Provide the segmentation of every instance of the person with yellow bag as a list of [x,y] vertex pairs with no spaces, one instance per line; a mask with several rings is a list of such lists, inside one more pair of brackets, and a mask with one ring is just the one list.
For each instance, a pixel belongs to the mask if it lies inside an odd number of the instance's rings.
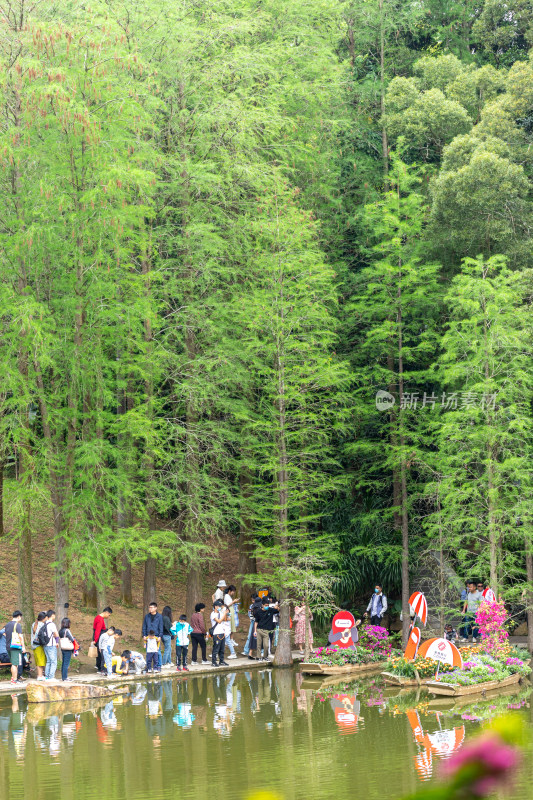
[[7,651],[10,658],[11,668],[11,684],[22,684],[23,654],[26,652],[21,622],[22,620],[22,613],[17,610],[13,612],[13,620],[5,625],[5,634]]

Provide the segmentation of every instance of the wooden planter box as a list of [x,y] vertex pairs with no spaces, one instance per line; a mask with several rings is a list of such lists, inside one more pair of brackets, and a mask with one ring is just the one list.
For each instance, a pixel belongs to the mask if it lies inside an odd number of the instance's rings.
[[304,662],[300,664],[300,671],[305,674],[318,676],[323,675],[340,675],[353,676],[373,674],[381,672],[383,663],[373,663],[357,665],[347,665],[343,666],[331,665],[326,665],[315,663]]
[[443,682],[431,681],[427,682],[426,685],[429,691],[436,695],[455,697],[482,693],[519,683],[521,679],[520,674],[514,674],[500,681],[495,680],[466,686],[451,684]]
[[381,674],[385,682],[389,685],[401,687],[416,687],[427,684],[430,679],[421,679],[418,681],[414,678],[410,678],[393,674],[388,672],[382,672]]

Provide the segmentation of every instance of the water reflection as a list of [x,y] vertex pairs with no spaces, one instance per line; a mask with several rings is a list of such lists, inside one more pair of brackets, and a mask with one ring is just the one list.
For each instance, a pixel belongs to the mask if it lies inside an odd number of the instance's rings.
[[[358,771],[358,792],[369,800],[381,800],[383,785],[388,787],[387,797],[397,797],[415,791],[417,782],[434,778],[438,762],[457,750],[482,720],[515,707],[518,714],[529,704],[529,690],[490,701],[476,700],[460,706],[436,704],[423,694],[392,694],[377,678],[361,682],[310,681],[289,671],[266,669],[195,677],[157,680],[127,685],[128,693],[111,699],[28,705],[24,697],[0,698],[0,796],[16,800],[32,795],[45,800],[70,800],[75,791],[77,800],[99,800],[104,783],[108,800],[143,800],[156,792],[164,800],[179,796],[187,800],[204,799],[208,790],[230,800],[242,800],[250,789],[264,787],[279,791],[288,800],[311,796],[316,800],[348,795],[353,791],[348,765],[358,763],[365,767]],[[521,797],[528,797],[525,786]]]
[[426,732],[422,725],[418,711],[412,709],[405,711],[413,733],[414,739],[419,748],[414,758],[415,767],[419,775],[423,780],[427,780],[433,776],[433,757],[448,758],[463,744],[465,737],[465,724],[449,728],[442,728],[443,715],[438,712],[434,712],[438,725],[438,729],[432,732]]

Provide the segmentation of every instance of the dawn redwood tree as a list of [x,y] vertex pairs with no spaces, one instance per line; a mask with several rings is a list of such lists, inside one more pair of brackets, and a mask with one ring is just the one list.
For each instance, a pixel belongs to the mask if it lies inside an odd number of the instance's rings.
[[275,663],[281,666],[291,664],[289,615],[291,594],[289,577],[297,559],[310,550],[317,534],[315,526],[317,501],[334,490],[339,478],[331,447],[332,432],[345,429],[349,376],[345,364],[336,357],[335,278],[333,270],[324,263],[317,244],[316,223],[297,205],[298,193],[291,189],[277,170],[265,178],[265,192],[257,198],[259,214],[248,222],[255,240],[249,259],[249,283],[242,298],[237,297],[233,311],[240,324],[243,362],[252,365],[251,383],[257,388],[255,403],[245,410],[244,431],[250,443],[250,466],[261,479],[255,490],[253,516],[258,542],[257,553],[263,564],[262,574],[280,594],[280,631]]
[[438,442],[438,470],[443,477],[441,490],[443,519],[448,531],[448,546],[453,548],[460,562],[480,575],[488,575],[492,589],[499,595],[504,585],[524,570],[523,542],[525,537],[527,555],[531,549],[531,509],[532,489],[530,463],[533,436],[530,401],[533,379],[531,344],[531,308],[525,274],[508,270],[504,256],[496,256],[486,259],[464,259],[460,274],[453,281],[446,298],[449,320],[442,339],[438,371],[451,398],[441,420]]
[[[358,425],[365,433],[348,448],[359,460],[359,488],[371,492],[378,475],[384,468],[392,474],[392,520],[394,529],[400,533],[401,545],[396,551],[402,567],[403,638],[407,638],[409,623],[409,518],[412,501],[409,490],[410,472],[422,443],[421,418],[417,418],[418,393],[412,390],[420,388],[420,403],[427,385],[428,371],[437,343],[436,328],[437,304],[430,310],[426,302],[427,293],[438,300],[437,266],[425,260],[422,245],[422,236],[425,202],[417,190],[421,180],[406,166],[398,152],[392,152],[388,180],[389,188],[381,200],[365,208],[365,221],[368,233],[367,251],[371,264],[358,273],[351,307],[353,330],[351,336],[352,347],[358,348],[360,361],[355,368]],[[388,392],[393,401],[386,409],[375,402],[379,390]],[[376,554],[382,561],[395,558],[394,549],[389,547],[385,553]],[[398,487],[393,477],[398,476]]]

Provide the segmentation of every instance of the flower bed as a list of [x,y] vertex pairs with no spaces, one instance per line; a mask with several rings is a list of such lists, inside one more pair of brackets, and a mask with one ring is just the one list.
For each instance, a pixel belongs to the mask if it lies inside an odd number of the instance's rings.
[[390,655],[392,648],[387,630],[379,626],[365,625],[359,630],[359,641],[356,648],[338,648],[334,646],[321,647],[314,649],[306,663],[316,663],[329,666],[343,666],[369,664],[381,662],[387,659]]
[[[421,679],[429,678],[433,678],[437,671],[438,664],[433,660],[419,657],[414,661],[406,659],[402,656],[397,656],[390,659],[387,665],[387,672],[400,677],[416,679],[416,671]],[[453,667],[441,663],[439,669],[439,674],[446,673],[452,673]]]
[[376,663],[385,660],[378,652],[365,650],[361,648],[354,649],[350,648],[322,647],[324,648],[318,648],[312,652],[306,663],[315,663],[330,666],[344,666]]
[[463,669],[454,669],[446,678],[447,683],[463,686],[468,686],[490,681],[500,681],[516,674],[523,676],[529,675],[532,668],[516,655],[499,657],[494,654],[479,652],[470,656],[468,661],[463,661]]

